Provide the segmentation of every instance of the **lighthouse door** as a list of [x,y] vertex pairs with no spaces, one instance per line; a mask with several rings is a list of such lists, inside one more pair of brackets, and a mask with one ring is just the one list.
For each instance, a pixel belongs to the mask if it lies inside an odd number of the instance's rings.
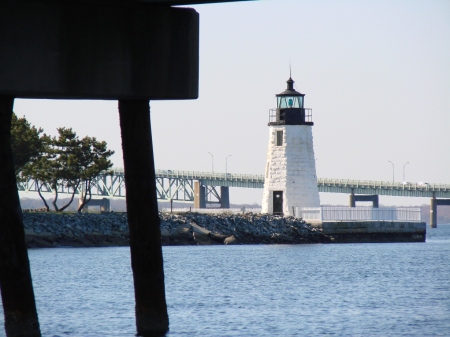
[[273,191],[273,214],[283,214],[283,191]]

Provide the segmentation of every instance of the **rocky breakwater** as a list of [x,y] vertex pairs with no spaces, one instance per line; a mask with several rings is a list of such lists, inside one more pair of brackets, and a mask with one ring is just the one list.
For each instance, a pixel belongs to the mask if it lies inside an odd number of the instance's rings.
[[64,246],[79,247],[112,246],[125,246],[129,244],[129,239],[127,217],[126,213],[116,213],[112,212],[100,213],[71,213],[67,212],[59,213],[37,212],[23,212],[23,219],[27,245],[29,248],[40,247],[60,247]]
[[289,244],[312,243],[320,243],[331,242],[331,238],[302,220],[291,217],[283,217],[264,214],[247,214],[241,215],[184,213],[175,215],[171,214],[161,214],[161,235],[163,244],[170,245],[195,244]]
[[[174,214],[160,213],[162,245],[202,245],[225,244],[283,244],[318,243],[331,242],[331,238],[303,221],[292,217],[285,217],[255,214],[236,215],[220,214],[204,214],[192,213]],[[53,247],[70,246],[75,247],[112,246],[124,246],[129,244],[129,237],[126,213],[109,212],[105,213],[46,213],[24,212],[24,224],[27,243],[28,247]]]

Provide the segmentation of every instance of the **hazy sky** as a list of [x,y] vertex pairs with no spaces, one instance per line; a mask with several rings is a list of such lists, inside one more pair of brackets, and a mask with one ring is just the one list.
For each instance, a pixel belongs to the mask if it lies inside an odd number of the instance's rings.
[[[268,110],[276,107],[275,95],[285,89],[291,63],[296,89],[305,95],[305,107],[313,109],[313,134],[318,178],[376,180],[391,181],[393,173],[391,161],[395,164],[395,181],[403,181],[403,167],[408,182],[450,183],[450,0],[374,0],[370,1],[298,0],[265,0],[259,1],[194,6],[200,15],[200,91],[198,100],[184,101],[151,101],[151,113],[156,169],[210,171],[212,165],[210,151],[214,156],[214,171],[225,172],[225,159],[228,155],[228,173],[263,174],[268,143]],[[117,101],[58,101],[17,99],[15,103],[15,112],[54,136],[58,126],[72,127],[80,136],[90,135],[106,141],[116,153],[113,158],[115,167],[123,167]],[[231,203],[261,203],[262,189],[235,189],[231,190]],[[380,196],[380,204],[403,205],[429,203],[427,198],[404,198]],[[322,203],[348,204],[348,195],[320,193]]]

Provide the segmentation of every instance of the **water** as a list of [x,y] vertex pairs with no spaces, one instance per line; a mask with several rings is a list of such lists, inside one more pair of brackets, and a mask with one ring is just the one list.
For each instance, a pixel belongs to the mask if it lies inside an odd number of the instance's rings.
[[[427,243],[296,245],[221,246],[198,246],[164,247],[167,298],[170,321],[170,331],[166,337],[185,336],[387,336],[450,336],[450,225],[439,225],[438,229],[427,229]],[[128,247],[112,248],[72,248],[32,249],[29,253],[42,336],[135,336],[134,297]],[[0,317],[3,326],[3,312]]]

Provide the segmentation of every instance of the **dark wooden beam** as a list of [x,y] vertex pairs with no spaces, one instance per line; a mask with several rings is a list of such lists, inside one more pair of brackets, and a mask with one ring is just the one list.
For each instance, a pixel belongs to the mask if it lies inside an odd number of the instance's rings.
[[136,308],[136,323],[138,336],[155,336],[162,335],[168,331],[169,325],[165,295],[164,276],[161,242],[160,221],[158,210],[155,180],[155,174],[150,121],[149,100],[119,100],[119,111],[125,174],[126,200],[130,239],[131,261],[134,281]]
[[5,330],[8,337],[37,337],[41,336],[36,308],[25,238],[22,215],[17,188],[11,148],[10,132],[14,98],[6,96],[0,96],[0,216],[0,286],[5,318]]
[[152,5],[133,2],[102,2],[84,3],[76,1],[67,2],[0,0],[0,95],[9,95],[20,98],[69,99],[166,99],[196,99],[198,95],[199,29],[199,16],[195,9]]

